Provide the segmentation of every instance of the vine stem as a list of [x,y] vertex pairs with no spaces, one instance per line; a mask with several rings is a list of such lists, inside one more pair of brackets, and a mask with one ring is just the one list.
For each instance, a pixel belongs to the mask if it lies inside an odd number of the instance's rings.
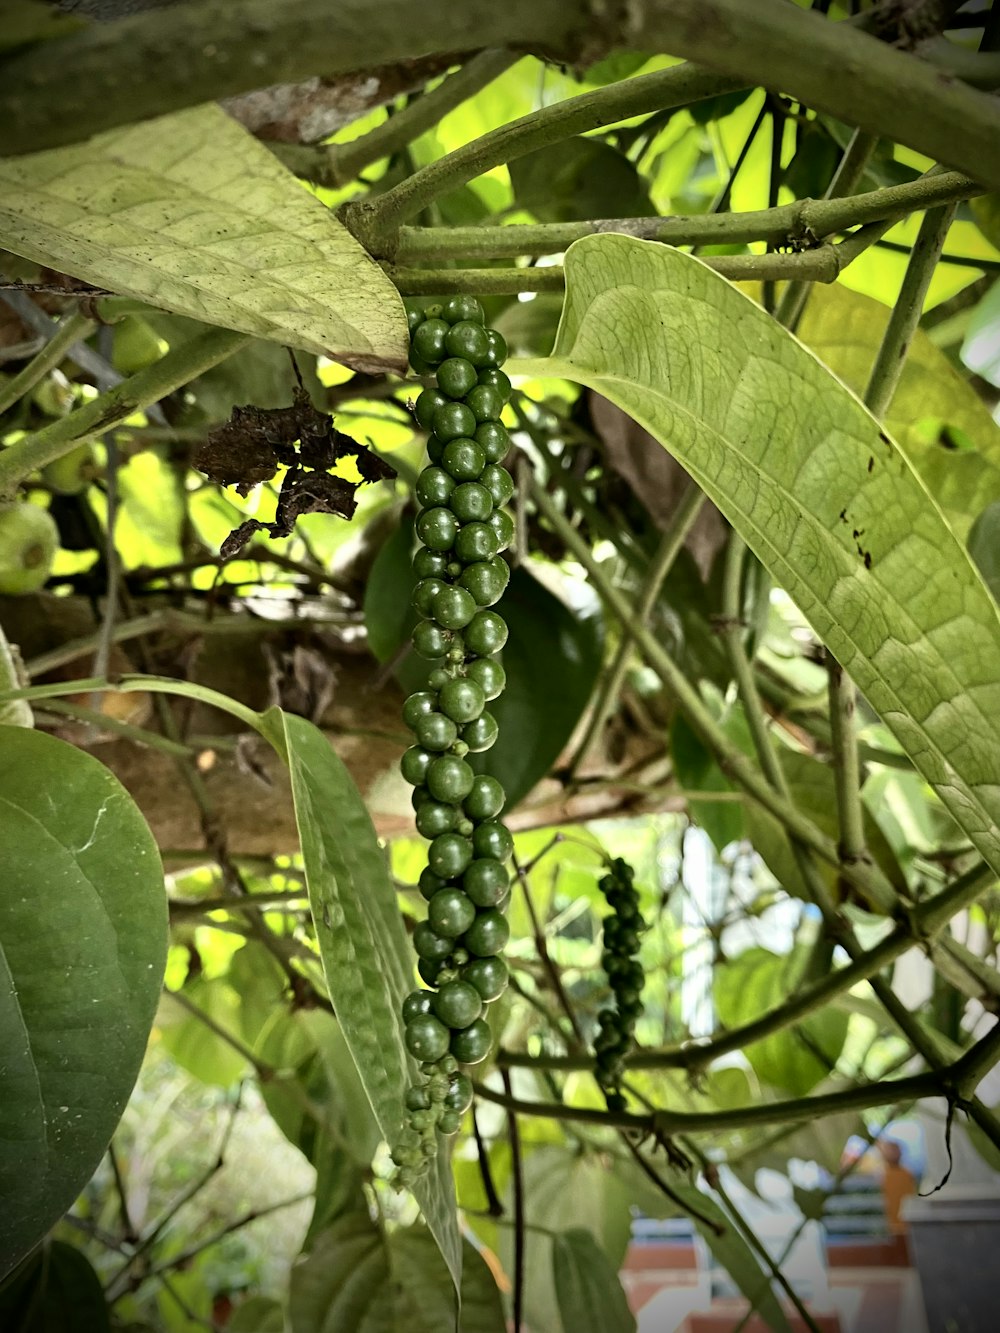
[[28,364],[5,385],[0,386],[0,415],[18,402],[50,372],[62,362],[74,344],[90,335],[96,327],[94,321],[77,312],[63,319],[59,324],[55,333]]
[[392,257],[396,234],[402,223],[418,214],[436,199],[455,190],[484,173],[541,148],[629,118],[687,104],[740,88],[744,83],[686,63],[601,88],[537,110],[492,131],[425,166],[404,181],[376,198],[347,204],[340,211],[341,218],[375,256]]
[[724,1110],[701,1112],[654,1111],[646,1114],[600,1110],[594,1108],[567,1106],[561,1103],[524,1101],[479,1083],[474,1084],[477,1095],[520,1115],[546,1117],[563,1121],[618,1128],[665,1138],[694,1133],[713,1133],[783,1124],[793,1124],[850,1110],[861,1110],[905,1100],[943,1095],[946,1081],[940,1071],[931,1071],[902,1078],[859,1085],[815,1096]]
[[621,625],[622,637],[614,659],[606,675],[584,735],[568,766],[566,780],[571,782],[594,741],[601,735],[622,688],[633,648],[634,626],[645,626],[658,599],[664,582],[677,558],[703,506],[705,495],[696,484],[691,480],[673,514],[652,562],[635,609],[634,619]]
[[[772,281],[793,279],[810,282],[832,283],[855,258],[876,242],[891,223],[873,221],[837,244],[823,243],[813,248],[794,253],[771,252],[762,254],[706,256],[700,260],[719,274],[733,281],[763,280]],[[563,266],[553,265],[496,269],[421,269],[381,262],[383,270],[402,295],[435,295],[445,291],[500,295],[525,292],[562,292],[565,284]],[[365,241],[378,249],[378,241]]]
[[430,91],[414,99],[367,133],[349,142],[319,145],[305,145],[276,143],[269,145],[278,158],[298,176],[327,188],[340,188],[354,180],[369,166],[400,151],[437,124],[448,113],[476,94],[516,62],[519,57],[510,51],[494,49],[479,52]]
[[227,358],[250,340],[250,335],[214,327],[172,350],[154,364],[46,427],[0,452],[0,498],[12,495],[18,484],[33,472],[69,452],[80,442],[101,434],[133,414],[153,404]]
[[[649,664],[671,692],[695,728],[714,752],[723,770],[743,787],[747,794],[767,809],[799,840],[833,865],[839,865],[835,844],[805,816],[778,793],[720,728],[683,672],[646,627],[635,626],[633,632],[635,641]],[[553,500],[533,477],[529,484],[531,498],[587,573],[595,590],[623,625],[632,621],[631,609],[622,594],[607,580],[585,541],[566,520]],[[895,895],[876,868],[865,863],[845,868],[845,874],[866,898],[883,913],[891,912],[896,902]]]
[[145,692],[177,695],[208,704],[232,715],[254,730],[261,731],[261,716],[223,693],[193,682],[142,674],[127,674],[114,680],[98,677],[21,688],[0,693],[0,704],[19,699],[33,700],[88,693],[116,692],[127,693]]

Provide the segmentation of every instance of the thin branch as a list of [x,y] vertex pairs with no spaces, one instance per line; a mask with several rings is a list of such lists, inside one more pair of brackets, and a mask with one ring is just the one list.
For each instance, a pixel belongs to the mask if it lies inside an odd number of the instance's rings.
[[486,50],[478,53],[434,88],[410,102],[367,133],[349,142],[313,146],[276,143],[269,145],[278,158],[297,175],[326,188],[339,188],[356,179],[365,168],[400,151],[438,123],[445,115],[478,93],[514,63],[519,56],[504,50]]
[[513,1320],[512,1333],[523,1333],[523,1304],[525,1280],[525,1226],[523,1169],[519,1128],[517,1120],[517,1108],[511,1093],[510,1077],[508,1071],[501,1071],[505,1090],[505,1102],[508,1112],[507,1117],[512,1169],[514,1204],[514,1228]]
[[158,401],[230,356],[249,340],[249,335],[221,329],[210,329],[173,349],[151,366],[39,431],[12,445],[0,453],[0,497],[13,494],[18,484],[33,472],[69,452],[79,443],[102,433],[136,412]]
[[0,415],[19,401],[64,360],[75,344],[90,335],[96,327],[94,321],[79,313],[73,313],[62,320],[51,338],[25,367],[5,384],[0,385]]

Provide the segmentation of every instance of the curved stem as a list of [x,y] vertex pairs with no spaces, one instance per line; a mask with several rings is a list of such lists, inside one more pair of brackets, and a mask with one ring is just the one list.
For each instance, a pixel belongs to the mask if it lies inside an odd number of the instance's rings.
[[224,360],[250,340],[248,335],[224,329],[212,328],[174,349],[154,364],[48,426],[0,452],[0,498],[12,494],[18,484],[34,471],[71,451],[78,443],[99,434],[186,384],[213,366]]
[[40,382],[49,372],[60,364],[75,343],[87,337],[96,327],[95,322],[79,313],[74,313],[61,321],[54,335],[26,366],[16,375],[0,388],[0,413],[6,412]]
[[137,674],[122,676],[112,681],[101,677],[61,682],[0,692],[0,704],[17,699],[34,700],[88,693],[116,692],[123,693],[156,693],[177,695],[201,702],[229,713],[254,730],[261,730],[261,716],[227,695],[197,683],[164,677]]

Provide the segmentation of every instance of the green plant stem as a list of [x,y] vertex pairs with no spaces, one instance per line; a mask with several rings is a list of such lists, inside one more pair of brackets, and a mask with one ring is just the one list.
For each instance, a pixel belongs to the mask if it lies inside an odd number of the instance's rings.
[[[832,283],[855,258],[876,241],[890,223],[870,223],[838,244],[827,243],[796,253],[775,253],[705,257],[701,261],[723,276],[733,281],[797,279],[812,282]],[[382,263],[383,270],[402,295],[436,295],[445,291],[478,293],[482,295],[503,295],[524,292],[561,292],[565,286],[563,266],[519,267],[503,269],[418,269]]]
[[57,421],[0,452],[0,498],[13,494],[18,484],[34,471],[71,451],[78,443],[103,433],[126,418],[160,400],[227,358],[249,341],[249,335],[215,327],[193,338],[170,352],[154,364]]
[[401,226],[393,258],[400,264],[464,258],[496,258],[531,257],[561,252],[581,237],[612,232],[681,246],[690,245],[766,242],[776,246],[809,244],[865,223],[899,218],[941,202],[972,198],[983,193],[983,187],[959,172],[947,172],[845,198],[830,196],[820,200],[804,199],[772,208],[743,212],[645,218],[625,218],[549,223],[440,227]]
[[[184,3],[87,28],[16,51],[0,64],[0,122],[4,127],[3,151],[9,155],[80,141],[99,131],[259,87],[264,67],[269,82],[282,83],[313,76],[319,68],[327,77],[454,49],[459,36],[453,0],[426,0],[416,17],[410,0],[342,0],[332,23],[328,0],[241,0],[215,0],[206,4]],[[720,83],[760,84],[981,177],[991,188],[1000,188],[1000,155],[993,98],[846,24],[772,0],[684,0],[596,8],[591,0],[508,0],[502,7],[484,0],[464,0],[461,29],[489,48],[515,45],[569,63],[617,48],[664,51],[711,66]]]
[[347,143],[318,145],[272,144],[271,149],[287,167],[299,176],[327,188],[336,189],[353,181],[369,166],[400,151],[438,123],[446,114],[472,97],[517,61],[518,56],[506,50],[484,50],[474,56],[430,91],[414,99],[367,133]]
[[[866,166],[877,143],[877,137],[856,128],[824,195],[824,203],[852,196],[862,177]],[[796,330],[806,305],[811,288],[804,284],[796,282],[790,284],[783,293],[776,315],[777,320],[792,332]]]
[[110,733],[176,758],[193,758],[196,752],[193,747],[170,739],[160,734],[122,721],[99,710],[60,700],[50,700],[43,712],[63,716],[88,725],[96,730]]
[[[694,727],[714,752],[723,770],[781,822],[791,834],[831,864],[838,865],[836,846],[813,823],[779,794],[719,727],[694,687],[663,647],[645,627],[636,626],[633,631],[635,641],[646,660],[670,691]],[[550,496],[533,478],[530,483],[531,498],[587,572],[594,589],[623,625],[632,621],[631,608],[622,594],[608,582],[585,541],[566,520]],[[876,867],[864,864],[845,868],[845,874],[866,898],[889,911],[896,897]]]
[[605,677],[584,735],[568,766],[566,781],[571,782],[594,741],[601,736],[622,688],[633,649],[633,626],[645,626],[659,597],[662,586],[683,546],[702,508],[705,497],[699,487],[692,481],[682,497],[659,544],[634,611],[634,620],[621,625],[622,636],[613,661]]
[[834,1092],[804,1098],[708,1112],[655,1111],[647,1115],[568,1106],[555,1102],[528,1102],[498,1092],[480,1083],[474,1084],[477,1095],[519,1114],[604,1126],[617,1127],[664,1138],[693,1133],[713,1133],[783,1124],[794,1124],[843,1112],[942,1095],[945,1081],[937,1070],[898,1079],[859,1085]]
[[224,694],[193,682],[149,675],[127,674],[112,680],[96,677],[17,689],[0,693],[0,704],[15,699],[46,699],[75,694],[109,692],[131,693],[142,692],[178,695],[204,703],[229,713],[254,730],[260,730],[261,720],[257,713]]
[[853,682],[833,656],[827,653],[828,694],[833,768],[838,815],[840,859],[852,864],[865,856],[864,810],[861,798],[862,778],[856,730],[857,693]]
[[631,118],[687,104],[739,88],[744,84],[691,65],[680,65],[576,96],[532,112],[488,133],[415,172],[411,177],[374,199],[348,204],[340,211],[343,220],[375,256],[392,258],[397,232],[402,223],[416,216],[436,199],[461,187],[481,174],[551,144]]
[[927,209],[911,253],[898,298],[887,325],[864,395],[865,404],[875,417],[882,418],[888,410],[900,378],[908,349],[918,326],[928,288],[947,236],[955,211],[955,204]]
[[[959,878],[949,888],[911,910],[908,921],[899,923],[883,940],[845,966],[831,972],[784,1000],[782,1005],[747,1024],[703,1042],[690,1042],[672,1049],[635,1051],[625,1059],[629,1068],[677,1068],[698,1071],[708,1068],[717,1058],[731,1054],[800,1022],[824,1008],[831,1000],[878,973],[922,941],[938,934],[953,916],[971,906],[996,879],[992,871],[982,863]],[[561,1069],[588,1069],[590,1061],[567,1056],[534,1056],[500,1050],[497,1061],[504,1064]]]
[[0,386],[0,415],[18,402],[40,382],[47,374],[61,363],[76,343],[86,338],[96,327],[95,322],[79,313],[73,313],[61,321],[55,334],[25,367],[7,383]]

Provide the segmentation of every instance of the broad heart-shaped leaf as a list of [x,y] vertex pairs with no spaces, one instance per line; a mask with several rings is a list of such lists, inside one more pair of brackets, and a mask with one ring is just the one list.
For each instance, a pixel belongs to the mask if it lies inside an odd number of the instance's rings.
[[[827,1007],[794,1027],[777,1033],[746,1048],[745,1053],[753,1069],[764,1082],[798,1097],[804,1096],[831,1071],[839,1058],[847,1035],[848,1015],[839,1009]],[[786,955],[776,955],[763,948],[751,948],[715,970],[713,994],[720,1021],[726,1030],[739,1027],[778,1007],[800,984],[808,955],[799,948]]]
[[[990,503],[1000,499],[1000,428],[979,396],[923,331],[916,331],[900,380],[886,413],[886,426],[939,504],[957,536],[964,540],[975,517]],[[797,332],[800,339],[856,393],[863,393],[891,311],[879,302],[835,283],[814,289]],[[968,442],[960,448],[954,433]]]
[[405,368],[407,336],[403,305],[394,287],[351,234],[251,134],[212,103],[101,134],[82,144],[0,161],[0,247],[73,276],[168,311],[329,356],[365,371]]
[[566,252],[566,303],[553,356],[542,362],[510,363],[514,373],[558,375],[590,386],[627,410],[673,453],[734,525],[857,684],[988,863],[1000,871],[1000,615],[975,567],[911,465],[858,400],[797,341],[740,292],[698,260],[654,243],[609,234],[582,239]]
[[92,756],[48,735],[20,727],[0,727],[0,1106],[0,1279],[33,1248],[73,1202],[98,1165],[134,1086],[155,1011],[166,959],[167,913],[161,866],[153,838],[136,804],[114,776]]
[[27,1262],[0,1294],[0,1327],[13,1333],[60,1333],[64,1330],[76,1329],[84,1333],[111,1333],[110,1314],[99,1277],[88,1259],[81,1251],[62,1241],[54,1240]]
[[[401,1001],[413,987],[409,952],[385,855],[380,848],[368,811],[349,773],[320,730],[302,718],[272,708],[261,721],[264,732],[287,760],[309,895],[329,993],[347,1045],[384,1138],[392,1147],[398,1140],[403,1124],[403,1100],[414,1068],[404,1048]],[[432,1170],[417,1183],[414,1192],[451,1273],[457,1291],[461,1278],[461,1251],[448,1153],[441,1151]]]
[[[356,1213],[339,1219],[316,1237],[311,1254],[292,1269],[288,1314],[290,1333],[420,1333],[451,1333],[458,1330],[451,1279],[429,1233],[423,1228],[399,1228],[389,1235],[375,1227],[366,1213]],[[462,1245],[463,1259],[461,1333],[504,1333],[505,1325],[499,1291],[485,1262],[467,1242]]]
[[636,1322],[616,1273],[590,1231],[572,1229],[554,1237],[552,1247],[553,1275],[563,1327],[573,1333],[634,1333]]

